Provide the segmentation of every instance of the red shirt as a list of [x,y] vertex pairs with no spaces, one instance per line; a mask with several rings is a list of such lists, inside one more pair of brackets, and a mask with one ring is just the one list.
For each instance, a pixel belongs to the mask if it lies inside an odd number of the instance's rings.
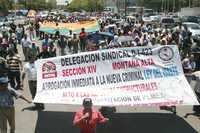
[[82,39],[85,39],[87,35],[86,32],[80,32],[79,36],[81,40]]
[[81,120],[80,122],[81,117],[85,115],[83,114],[87,113],[83,110],[85,109],[81,109],[80,111],[76,112],[74,119],[74,123],[75,123],[80,127],[81,133],[95,133],[97,123],[105,123],[106,121],[106,120],[102,114],[98,111],[94,109],[92,109],[92,111],[90,113],[90,117],[87,119]]

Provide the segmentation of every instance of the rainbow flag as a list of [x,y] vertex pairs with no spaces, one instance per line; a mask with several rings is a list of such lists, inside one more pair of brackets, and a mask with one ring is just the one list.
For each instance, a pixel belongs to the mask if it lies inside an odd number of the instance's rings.
[[61,35],[67,35],[69,32],[69,30],[72,30],[72,32],[80,33],[82,28],[85,28],[85,31],[88,32],[93,32],[98,31],[100,30],[100,26],[98,22],[96,21],[85,21],[74,23],[56,23],[58,24],[57,27],[55,22],[51,22],[47,21],[40,24],[40,31],[51,34],[55,34],[56,31],[59,31]]

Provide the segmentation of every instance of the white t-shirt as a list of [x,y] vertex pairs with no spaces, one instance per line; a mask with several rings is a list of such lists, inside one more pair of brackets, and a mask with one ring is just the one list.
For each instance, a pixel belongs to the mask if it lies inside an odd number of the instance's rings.
[[69,33],[67,36],[68,37],[68,41],[72,41],[73,37],[73,34],[70,35]]
[[31,45],[31,41],[28,39],[24,40],[26,39],[22,39],[22,46],[25,47],[30,47]]
[[23,32],[23,28],[19,27],[17,27],[16,32],[18,33],[22,33]]
[[7,27],[3,26],[1,29],[2,32],[8,32],[9,29]]
[[34,63],[26,63],[24,66],[24,71],[27,75],[27,79],[30,81],[36,81],[37,79],[37,73],[36,64]]

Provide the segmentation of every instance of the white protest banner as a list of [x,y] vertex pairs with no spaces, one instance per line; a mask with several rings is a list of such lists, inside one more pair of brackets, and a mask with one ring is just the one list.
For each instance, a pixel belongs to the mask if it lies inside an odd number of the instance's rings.
[[157,106],[168,105],[197,105],[198,102],[194,93],[187,81],[183,73],[178,48],[172,44],[168,46],[140,47],[129,47],[125,48],[104,50],[92,52],[87,52],[74,55],[70,55],[40,60],[37,61],[37,93],[34,102],[45,103],[68,104],[82,104],[83,98],[88,97],[92,98],[94,105],[108,106],[135,105],[148,105],[152,106],[157,105]]

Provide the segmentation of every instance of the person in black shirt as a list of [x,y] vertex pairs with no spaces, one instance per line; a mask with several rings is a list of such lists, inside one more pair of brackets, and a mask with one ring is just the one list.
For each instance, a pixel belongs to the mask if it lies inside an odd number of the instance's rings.
[[2,57],[0,57],[0,77],[3,77],[8,76],[8,72],[9,68],[7,64],[6,59],[5,59]]
[[40,35],[40,30],[39,32],[40,26],[39,21],[36,21],[35,26],[36,33],[36,37],[39,37]]
[[52,41],[49,46],[49,49],[50,57],[56,57],[56,49]]
[[49,53],[48,48],[47,46],[43,46],[42,48],[42,52],[38,54],[40,55],[37,56],[38,59],[42,59],[49,58],[51,57],[50,51]]

